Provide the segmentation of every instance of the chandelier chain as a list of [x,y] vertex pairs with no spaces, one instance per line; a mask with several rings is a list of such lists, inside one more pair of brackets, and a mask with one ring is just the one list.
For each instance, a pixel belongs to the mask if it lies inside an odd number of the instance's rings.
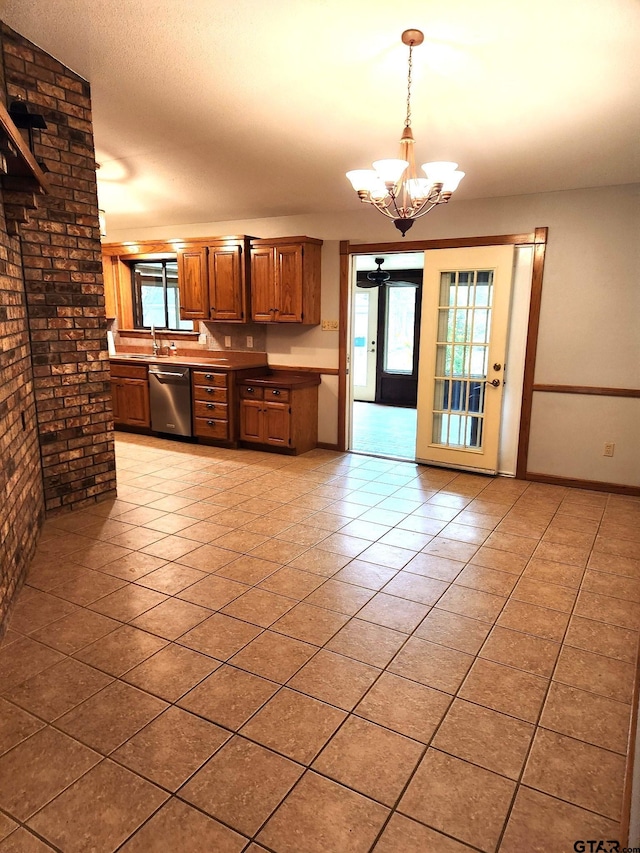
[[411,127],[411,94],[412,72],[412,56],[413,44],[409,44],[408,72],[407,81],[407,109],[405,123],[405,127]]

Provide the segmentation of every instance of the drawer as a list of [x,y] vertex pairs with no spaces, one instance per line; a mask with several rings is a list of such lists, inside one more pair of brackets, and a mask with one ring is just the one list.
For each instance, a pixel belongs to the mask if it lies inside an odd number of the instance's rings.
[[192,370],[193,385],[212,386],[223,388],[227,387],[227,373],[218,373],[210,371]]
[[196,417],[194,420],[194,429],[196,436],[198,436],[224,440],[228,438],[228,420],[219,420],[211,418],[206,418]]
[[290,398],[290,389],[285,388],[264,387],[264,400],[274,400],[280,402],[289,402]]
[[196,401],[209,401],[225,403],[227,402],[227,392],[226,388],[217,388],[213,386],[207,386],[193,385],[193,399]]
[[228,407],[226,403],[222,402],[216,402],[209,400],[206,402],[199,400],[194,401],[194,415],[199,418],[222,420],[228,420]]
[[116,364],[112,363],[110,366],[110,372],[112,377],[138,379],[147,379],[148,375],[148,365],[142,365]]
[[256,399],[260,400],[263,399],[263,390],[264,390],[261,386],[245,385],[240,385],[240,397],[243,399]]

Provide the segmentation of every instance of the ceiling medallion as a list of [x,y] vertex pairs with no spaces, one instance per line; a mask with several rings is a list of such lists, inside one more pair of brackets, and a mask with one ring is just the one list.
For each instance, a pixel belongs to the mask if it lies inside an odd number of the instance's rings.
[[386,159],[375,161],[372,170],[352,170],[347,175],[362,202],[374,205],[376,209],[393,220],[396,227],[403,235],[412,227],[414,220],[431,211],[435,206],[448,202],[452,194],[457,188],[465,173],[457,170],[457,163],[447,162],[432,162],[421,165],[426,177],[419,176],[415,165],[414,140],[411,128],[411,99],[412,49],[423,42],[424,36],[420,30],[408,29],[402,33],[402,40],[409,48],[407,83],[407,109],[405,123],[400,142],[400,154],[398,159]]

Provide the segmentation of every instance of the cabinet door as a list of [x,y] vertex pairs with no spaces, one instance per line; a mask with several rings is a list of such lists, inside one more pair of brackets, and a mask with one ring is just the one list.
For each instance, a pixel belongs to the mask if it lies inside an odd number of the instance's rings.
[[121,390],[120,381],[115,379],[111,379],[112,407],[114,422],[115,424],[122,423],[123,414],[121,402]]
[[206,248],[197,247],[192,249],[187,248],[181,249],[177,252],[178,272],[178,282],[180,294],[180,319],[209,319],[208,281],[207,277]]
[[302,322],[303,272],[303,245],[282,245],[275,248],[275,272],[276,304],[277,310],[275,319],[279,322]]
[[273,248],[264,246],[251,248],[251,289],[252,319],[257,322],[271,322],[274,318],[276,304],[274,290]]
[[147,380],[139,379],[120,379],[120,409],[122,422],[131,425],[143,427],[150,427],[149,388]]
[[290,411],[289,404],[266,401],[263,404],[263,441],[267,444],[289,448],[290,444]]
[[262,430],[262,401],[258,400],[242,400],[240,407],[240,436],[241,440],[263,443]]
[[245,320],[245,303],[244,280],[242,274],[241,256],[242,250],[240,246],[230,246],[226,247],[210,247],[208,258],[209,282],[209,294],[210,298],[209,315],[212,320],[241,322]]

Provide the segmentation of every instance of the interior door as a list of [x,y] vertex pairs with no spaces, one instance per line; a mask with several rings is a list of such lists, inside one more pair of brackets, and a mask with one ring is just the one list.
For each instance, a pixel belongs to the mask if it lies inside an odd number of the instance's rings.
[[352,373],[353,399],[357,401],[374,402],[376,393],[377,340],[379,288],[362,288],[354,287],[352,310],[353,316],[353,344],[351,366]]
[[514,255],[513,245],[475,248],[434,250],[425,253],[418,395],[417,457],[419,461],[493,473],[497,472],[501,413],[505,372],[505,360]]

